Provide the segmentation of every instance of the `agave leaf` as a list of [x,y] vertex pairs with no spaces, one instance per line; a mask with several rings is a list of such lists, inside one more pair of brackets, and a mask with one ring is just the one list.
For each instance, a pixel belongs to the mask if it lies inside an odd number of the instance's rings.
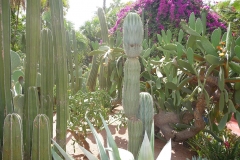
[[100,153],[100,158],[104,160],[108,160],[109,159],[104,148],[104,147],[101,142],[98,136],[97,132],[87,117],[85,117],[86,120],[88,124],[89,125],[92,132],[97,143],[98,149]]
[[152,148],[147,135],[146,130],[145,133],[144,137],[139,153],[138,160],[153,160],[154,158],[153,151],[152,153]]
[[164,160],[162,159],[167,160],[171,160],[171,153],[172,149],[171,144],[171,138],[164,147],[160,153],[156,160]]
[[100,113],[100,116],[102,121],[107,134],[107,137],[109,145],[112,149],[113,150],[113,154],[114,160],[121,160],[118,150],[118,148],[115,142],[109,129],[104,119]]
[[81,149],[88,159],[93,160],[98,160],[95,156],[83,147],[79,145],[80,149]]
[[63,160],[55,151],[52,147],[51,151],[53,159],[54,160]]
[[71,156],[62,149],[52,138],[52,141],[57,148],[65,159],[66,160],[74,160]]

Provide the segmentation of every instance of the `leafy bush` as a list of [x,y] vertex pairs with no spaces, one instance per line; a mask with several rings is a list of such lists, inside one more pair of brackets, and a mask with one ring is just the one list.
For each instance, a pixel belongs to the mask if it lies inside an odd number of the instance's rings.
[[240,158],[240,138],[236,135],[231,133],[230,129],[225,128],[224,130],[217,133],[216,136],[218,137],[222,137],[222,139],[218,138],[217,139],[215,138],[210,134],[206,132],[201,132],[193,138],[189,139],[189,143],[192,149],[197,152],[198,156],[205,157],[211,160],[213,159],[216,160],[235,160]]

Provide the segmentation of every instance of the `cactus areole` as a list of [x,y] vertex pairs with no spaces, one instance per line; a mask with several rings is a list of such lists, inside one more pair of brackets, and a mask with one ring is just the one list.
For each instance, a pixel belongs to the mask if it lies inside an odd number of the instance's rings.
[[143,25],[141,19],[139,15],[135,13],[129,13],[126,17],[123,24],[123,45],[125,52],[126,53],[128,57],[138,57],[140,54],[142,50],[143,32]]

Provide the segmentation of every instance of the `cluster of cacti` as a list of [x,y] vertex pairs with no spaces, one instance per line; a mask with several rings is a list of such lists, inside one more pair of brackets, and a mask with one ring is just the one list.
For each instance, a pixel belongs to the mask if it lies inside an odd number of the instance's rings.
[[[61,147],[65,149],[66,137],[68,108],[67,81],[67,74],[65,30],[63,24],[63,10],[62,1],[49,0],[52,16],[52,27],[53,37],[50,30],[44,28],[41,35],[41,4],[40,0],[27,0],[26,21],[26,57],[24,69],[25,75],[21,70],[16,70],[19,66],[21,60],[15,51],[11,53],[12,65],[10,57],[10,1],[7,0],[0,3],[0,48],[3,52],[0,55],[0,73],[4,76],[0,76],[0,135],[2,140],[0,145],[4,148],[2,153],[3,159],[51,159],[51,143],[53,119],[53,102],[54,72],[54,68],[57,68],[56,86],[57,92],[56,96],[57,112],[57,134],[56,138]],[[11,72],[13,77],[14,89],[11,85]],[[14,108],[12,104],[12,98],[14,103]],[[11,92],[13,90],[13,96]]]
[[143,138],[146,129],[148,135],[150,139],[151,128],[153,120],[153,101],[151,95],[148,93],[140,93],[140,63],[138,59],[142,51],[143,29],[143,25],[139,16],[135,13],[129,13],[126,17],[123,24],[123,44],[125,52],[127,56],[127,59],[124,65],[123,93],[122,100],[124,110],[125,114],[128,119],[128,138],[129,136],[128,150],[133,153],[134,157],[137,158],[138,154]]

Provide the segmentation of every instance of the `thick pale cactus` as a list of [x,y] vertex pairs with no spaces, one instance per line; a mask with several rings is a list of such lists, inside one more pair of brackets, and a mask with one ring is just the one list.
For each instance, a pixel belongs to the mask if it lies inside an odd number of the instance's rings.
[[123,45],[125,52],[128,57],[135,57],[139,56],[142,51],[143,32],[143,25],[141,19],[139,15],[135,13],[129,13],[126,17],[123,24]]
[[138,157],[138,153],[141,145],[142,144],[143,136],[142,131],[143,133],[143,124],[141,120],[134,118],[132,118],[127,121],[128,129],[128,139],[129,137],[128,150],[135,156],[133,157]]
[[137,118],[139,107],[140,80],[140,64],[138,58],[142,50],[143,30],[143,26],[140,18],[137,14],[133,13],[129,13],[126,17],[123,24],[123,44],[125,52],[127,56],[127,59],[124,66],[123,92],[122,101],[123,106],[125,114],[128,119],[128,133],[129,131],[128,138],[129,136],[128,150],[133,153],[133,154],[137,159],[138,152],[142,142],[143,138],[143,125],[142,121]]
[[21,118],[18,114],[12,113],[14,114],[8,114],[6,117],[4,121],[4,125],[3,130],[4,130],[3,137],[3,144],[2,159],[5,160],[23,160],[23,148],[22,129],[22,123]]
[[137,117],[139,106],[139,102],[140,84],[140,64],[138,58],[128,58],[125,63],[124,67],[124,71],[123,90],[123,97],[122,101],[125,113],[128,118],[135,116]]
[[33,124],[33,128],[32,147],[32,160],[50,160],[52,159],[51,154],[51,146],[50,127],[49,120],[47,116],[43,114],[38,114],[34,120]]
[[140,99],[139,103],[140,109],[139,107],[138,117],[143,123],[143,130],[144,132],[142,133],[143,135],[146,130],[149,139],[150,139],[152,123],[153,123],[154,110],[153,105],[153,100],[151,95],[147,92],[141,92],[140,95]]

